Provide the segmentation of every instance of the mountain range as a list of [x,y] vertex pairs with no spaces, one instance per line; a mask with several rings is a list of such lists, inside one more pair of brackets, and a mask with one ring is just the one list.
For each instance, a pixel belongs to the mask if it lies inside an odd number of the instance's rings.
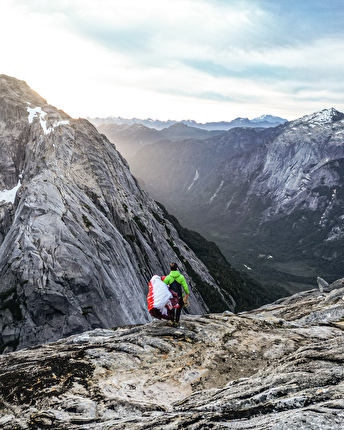
[[128,125],[143,125],[149,128],[153,128],[157,130],[162,130],[178,123],[184,124],[190,127],[192,127],[210,131],[216,130],[217,131],[226,131],[235,127],[243,127],[264,128],[277,126],[287,121],[287,120],[279,117],[265,114],[251,120],[247,118],[239,117],[233,120],[229,121],[199,123],[193,120],[186,120],[178,121],[170,120],[164,121],[149,119],[144,119],[144,120],[135,118],[129,119],[125,119],[120,117],[94,118],[89,118],[87,119],[97,127],[103,124]]
[[174,141],[188,139],[207,139],[214,136],[219,136],[226,133],[230,129],[238,127],[260,128],[265,128],[274,127],[285,122],[282,118],[274,117],[270,115],[264,115],[253,120],[249,120],[246,118],[238,118],[230,122],[224,122],[199,124],[194,121],[187,121],[177,122],[171,121],[165,122],[149,120],[140,121],[136,119],[128,120],[124,120],[116,118],[108,118],[102,119],[98,118],[89,120],[97,127],[99,132],[105,134],[112,142],[116,142],[116,147],[120,152],[128,161],[143,147],[158,141],[165,140],[169,140]]
[[[160,202],[188,228],[198,231],[208,239],[217,243],[226,257],[236,267],[244,270],[265,282],[277,281],[291,292],[307,289],[318,275],[334,280],[342,275],[344,230],[343,207],[344,114],[330,108],[277,126],[264,129],[241,127],[234,128],[224,133],[203,139],[191,138],[156,141],[141,148],[129,161],[131,170],[154,199]],[[119,148],[127,144],[119,139],[113,141]],[[136,141],[132,134],[131,141]]]
[[123,156],[128,162],[142,148],[152,143],[163,140],[172,141],[187,139],[204,139],[225,133],[224,131],[209,131],[194,127],[181,123],[177,123],[169,126],[169,127],[159,130],[140,124],[126,125],[122,124],[120,125],[112,123],[102,123],[96,127],[99,132],[107,136],[109,140],[116,143],[116,147]]

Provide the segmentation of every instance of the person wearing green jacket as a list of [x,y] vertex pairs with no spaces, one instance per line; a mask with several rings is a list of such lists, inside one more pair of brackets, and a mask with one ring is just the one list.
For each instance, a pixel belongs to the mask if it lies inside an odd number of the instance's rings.
[[178,326],[180,317],[181,311],[185,304],[187,307],[189,303],[189,289],[184,276],[179,272],[177,264],[173,262],[170,265],[170,273],[162,280],[170,287],[168,288],[178,294],[179,303],[179,307],[173,309],[173,325]]

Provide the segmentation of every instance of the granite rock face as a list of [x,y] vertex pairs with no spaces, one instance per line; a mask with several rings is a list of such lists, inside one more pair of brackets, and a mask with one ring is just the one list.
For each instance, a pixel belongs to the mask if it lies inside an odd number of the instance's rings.
[[318,290],[303,292],[255,310],[235,315],[231,313],[182,316],[180,328],[173,328],[164,322],[156,321],[143,325],[120,327],[114,330],[98,329],[52,343],[3,355],[0,359],[0,424],[3,429],[129,429],[254,429],[294,430],[299,429],[341,429],[344,425],[344,322],[344,289],[335,285],[329,293],[320,294]]
[[[185,260],[218,295],[220,290],[205,267],[181,240],[173,226],[165,220],[159,207],[140,187],[129,171],[128,165],[112,144],[86,120],[75,120],[50,105],[23,82],[1,74],[0,82],[0,351],[7,351],[60,338],[95,328],[106,328],[127,324],[147,322],[151,320],[146,304],[149,278],[154,274],[167,275],[170,261],[177,261],[192,289],[190,313],[201,313],[208,308],[185,270]],[[227,299],[229,309],[233,310],[234,302]]]

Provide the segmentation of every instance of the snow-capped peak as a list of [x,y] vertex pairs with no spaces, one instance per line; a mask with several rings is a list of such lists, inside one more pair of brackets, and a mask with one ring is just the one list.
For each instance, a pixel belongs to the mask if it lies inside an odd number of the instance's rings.
[[276,116],[264,114],[254,119],[251,121],[256,122],[265,122],[275,124],[276,122],[281,123],[286,122],[287,120]]
[[304,116],[298,120],[296,121],[303,122],[310,122],[323,123],[330,122],[342,119],[344,119],[344,114],[340,112],[333,108],[328,108],[312,114]]

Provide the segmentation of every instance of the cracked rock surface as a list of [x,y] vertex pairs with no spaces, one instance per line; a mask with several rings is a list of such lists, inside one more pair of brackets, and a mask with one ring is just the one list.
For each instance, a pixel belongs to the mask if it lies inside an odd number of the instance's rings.
[[316,290],[300,293],[250,312],[182,316],[180,328],[173,328],[167,322],[155,321],[147,324],[123,327],[112,330],[98,329],[55,342],[0,356],[0,426],[4,429],[163,429],[339,429],[344,427],[344,335],[344,287],[321,294]]

